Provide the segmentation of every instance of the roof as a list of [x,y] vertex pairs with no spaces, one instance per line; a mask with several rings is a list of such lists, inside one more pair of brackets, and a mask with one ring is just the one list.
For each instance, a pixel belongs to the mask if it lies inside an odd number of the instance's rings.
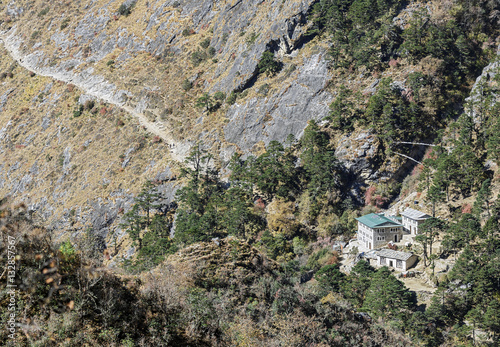
[[405,261],[412,257],[414,255],[411,253],[396,251],[388,249],[383,249],[381,250],[376,252],[377,255],[381,257],[390,258]]
[[407,207],[404,212],[401,213],[401,215],[409,218],[415,220],[421,220],[426,219],[431,217],[431,216],[423,212]]
[[355,219],[357,220],[361,223],[371,228],[381,227],[388,226],[401,226],[401,224],[384,216],[381,214],[372,213]]

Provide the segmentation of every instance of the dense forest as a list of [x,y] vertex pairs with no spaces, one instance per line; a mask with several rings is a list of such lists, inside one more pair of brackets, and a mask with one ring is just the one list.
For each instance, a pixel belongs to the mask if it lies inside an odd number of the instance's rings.
[[[147,181],[122,219],[119,228],[125,231],[135,251],[133,257],[123,258],[115,232],[106,243],[90,230],[72,241],[56,239],[24,205],[12,205],[8,197],[0,202],[1,257],[16,268],[18,330],[15,340],[9,338],[9,329],[0,329],[0,336],[7,346],[85,346],[93,344],[114,346],[498,346],[500,340],[500,201],[498,190],[500,155],[500,104],[497,100],[500,73],[471,87],[486,65],[497,60],[494,42],[499,33],[500,5],[495,1],[453,1],[449,12],[433,16],[422,6],[402,29],[392,18],[406,6],[406,2],[395,0],[317,0],[308,15],[308,36],[329,43],[330,70],[342,77],[367,71],[377,74],[397,66],[410,70],[405,89],[389,77],[380,79],[374,92],[366,95],[342,85],[330,107],[330,115],[320,121],[310,121],[301,138],[290,136],[285,142],[271,141],[259,153],[235,153],[226,167],[201,141],[193,145],[176,179],[182,183],[172,203],[156,188],[161,182]],[[434,217],[424,223],[415,241],[423,271],[427,271],[436,288],[426,306],[388,267],[373,268],[366,260],[358,260],[348,273],[340,270],[343,254],[332,247],[339,241],[347,242],[356,237],[357,217],[382,210],[414,190],[423,196]],[[413,164],[406,177],[364,187],[362,201],[352,188],[353,174],[335,155],[334,141],[342,134],[363,128],[372,131],[383,150],[376,154],[380,162],[392,156],[410,156],[412,142],[429,144],[425,154]],[[276,74],[280,68],[271,56],[265,53],[259,65],[260,73]],[[434,270],[437,260],[453,260],[453,267],[439,278]],[[212,112],[214,99],[206,93],[197,103],[202,112]],[[10,295],[1,294],[0,314],[8,322]],[[3,273],[0,287],[5,294],[9,288]],[[451,206],[455,201],[464,201],[462,208]],[[116,267],[106,268],[111,258]],[[221,103],[225,96],[218,95],[215,99]],[[439,253],[432,245],[440,242]]]

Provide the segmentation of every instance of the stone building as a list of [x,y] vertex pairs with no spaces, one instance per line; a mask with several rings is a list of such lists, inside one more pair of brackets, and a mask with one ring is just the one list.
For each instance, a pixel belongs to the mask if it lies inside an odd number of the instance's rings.
[[427,219],[432,217],[426,213],[407,207],[405,211],[401,213],[402,221],[403,226],[406,232],[410,233],[411,236],[418,235],[418,231],[419,225],[423,223]]
[[414,265],[417,259],[417,256],[411,253],[396,251],[388,249],[383,249],[374,253],[377,255],[377,261],[376,266],[387,266],[398,270],[405,271],[409,268]]
[[382,214],[372,213],[367,215],[357,218],[358,224],[358,242],[361,247],[369,250],[385,246],[389,241],[398,242],[402,239],[404,233],[403,226],[395,217],[388,218]]

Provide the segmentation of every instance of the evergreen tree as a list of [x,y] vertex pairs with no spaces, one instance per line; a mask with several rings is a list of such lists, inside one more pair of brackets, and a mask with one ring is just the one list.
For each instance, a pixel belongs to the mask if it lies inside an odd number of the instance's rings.
[[130,237],[133,241],[138,243],[138,248],[141,249],[142,245],[142,238],[141,233],[145,226],[145,222],[144,218],[140,213],[140,206],[135,203],[131,210],[124,214],[124,221],[121,225],[121,227],[126,228],[126,232],[128,233]]
[[375,317],[386,317],[390,319],[398,318],[400,319],[404,319],[410,311],[412,304],[412,297],[408,290],[401,281],[400,281],[393,276],[388,268],[384,266],[376,271],[369,288],[367,289],[365,298],[362,309],[368,312]]
[[213,97],[208,94],[209,93],[204,93],[203,96],[199,97],[196,102],[195,107],[202,108],[203,108],[208,112],[212,109],[213,105]]
[[360,259],[352,269],[347,281],[345,281],[342,287],[342,291],[345,296],[357,307],[362,307],[364,300],[366,291],[370,286],[373,275],[375,273],[375,269],[366,261]]
[[491,180],[487,178],[482,184],[481,188],[478,192],[474,203],[473,210],[475,215],[480,219],[481,215],[484,212],[485,208],[490,218],[490,210],[489,206],[491,197]]
[[187,177],[187,184],[176,192],[176,196],[179,206],[177,210],[177,214],[175,232],[175,238],[178,242],[188,244],[195,242],[207,240],[213,237],[221,235],[222,230],[221,221],[221,217],[223,201],[223,186],[219,176],[219,171],[211,165],[212,156],[202,149],[201,144],[197,143],[192,149],[189,156],[185,160],[186,165],[181,170],[181,177]]
[[346,276],[341,272],[340,272],[338,264],[328,265],[324,266],[319,270],[315,273],[314,277],[319,283],[322,289],[327,292],[331,291],[338,292]]
[[263,193],[269,201],[275,196],[286,198],[297,189],[297,185],[295,173],[295,159],[289,151],[285,151],[284,147],[277,141],[271,141],[266,148],[266,152],[255,159],[249,157],[250,165],[249,163],[251,179],[255,184],[259,191]]

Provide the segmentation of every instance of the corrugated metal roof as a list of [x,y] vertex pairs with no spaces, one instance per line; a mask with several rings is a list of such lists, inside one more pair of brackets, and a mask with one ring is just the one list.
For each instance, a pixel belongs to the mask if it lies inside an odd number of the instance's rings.
[[355,219],[362,223],[366,225],[371,228],[379,227],[384,226],[401,226],[401,224],[394,221],[386,217],[381,214],[372,213]]
[[381,257],[389,258],[394,259],[405,261],[409,259],[413,254],[411,253],[396,251],[388,249],[383,249],[381,250],[376,252],[377,255]]
[[415,220],[421,220],[426,219],[431,217],[431,216],[423,212],[407,207],[404,212],[401,213],[401,215],[409,218]]

